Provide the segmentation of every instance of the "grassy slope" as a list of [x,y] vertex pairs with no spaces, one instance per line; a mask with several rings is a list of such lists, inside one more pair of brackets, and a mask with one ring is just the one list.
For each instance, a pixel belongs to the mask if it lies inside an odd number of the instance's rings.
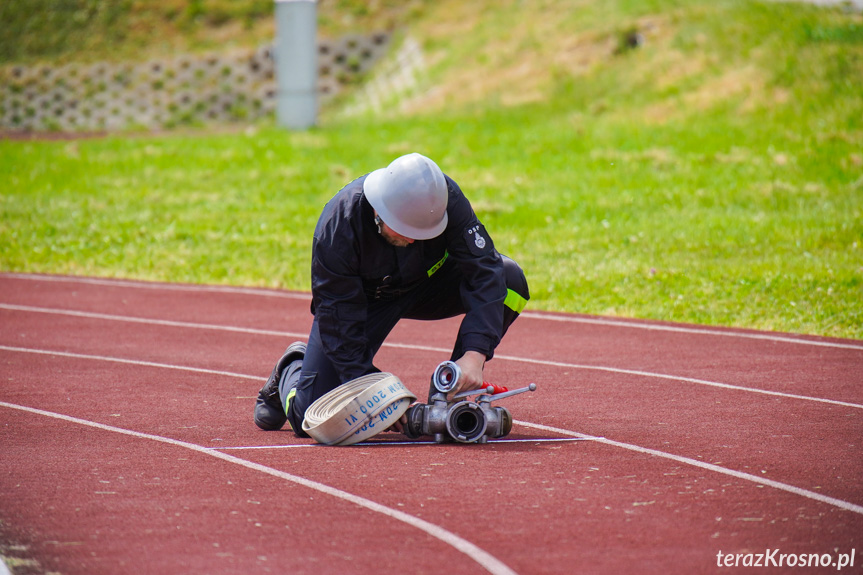
[[[511,11],[473,13],[462,3],[458,20],[471,37],[456,49],[441,50],[442,70],[458,76],[422,102],[438,110],[496,99],[505,108],[479,121],[504,125],[501,136],[477,144],[496,156],[488,166],[498,184],[521,178],[526,201],[508,196],[509,222],[531,218],[535,230],[522,249],[531,269],[550,268],[533,294],[554,309],[584,309],[606,313],[830,333],[861,334],[861,197],[863,190],[863,30],[860,16],[803,6],[745,2],[659,2],[573,3],[545,2],[542,19],[530,17],[535,6],[511,1]],[[620,39],[632,28],[644,32],[645,48],[620,54]],[[494,39],[506,28],[515,31],[505,49],[498,49]],[[470,73],[470,69],[503,69],[492,76]],[[542,102],[507,109],[508,100]]]
[[[499,1],[494,3],[442,1],[414,4],[397,14],[384,2],[373,15],[355,8],[349,18],[406,19],[425,46],[430,64],[427,92],[387,118],[342,118],[328,109],[323,127],[305,134],[288,134],[265,126],[243,133],[102,139],[64,143],[0,143],[0,180],[10,184],[0,203],[0,269],[308,288],[309,233],[322,203],[346,181],[406,151],[421,150],[433,157],[466,188],[500,248],[523,263],[532,282],[532,308],[653,318],[863,338],[860,303],[863,173],[863,22],[859,16],[795,5],[742,2],[634,2]],[[621,40],[634,28],[644,35],[643,47],[623,50]]]
[[[81,62],[109,60],[134,60],[161,57],[179,52],[200,52],[229,50],[235,48],[254,48],[271,43],[274,35],[273,0],[6,0],[0,4],[0,63]],[[430,1],[376,0],[318,0],[318,29],[321,36],[334,37],[359,31],[388,30],[414,19]]]

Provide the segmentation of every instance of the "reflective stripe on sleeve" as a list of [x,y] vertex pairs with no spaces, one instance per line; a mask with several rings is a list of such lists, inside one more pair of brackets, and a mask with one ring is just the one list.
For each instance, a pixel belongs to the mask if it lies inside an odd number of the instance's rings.
[[513,311],[520,314],[527,304],[527,299],[526,299],[511,289],[508,289],[506,299],[505,297],[504,305]]

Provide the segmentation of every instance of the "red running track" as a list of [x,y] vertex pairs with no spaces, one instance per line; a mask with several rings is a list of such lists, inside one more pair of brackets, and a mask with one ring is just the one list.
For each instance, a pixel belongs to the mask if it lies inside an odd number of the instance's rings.
[[[308,293],[7,274],[0,276],[0,494],[0,553],[12,560],[15,574],[356,573],[708,573],[736,571],[727,564],[761,561],[777,572],[817,572],[799,566],[825,563],[823,571],[863,569],[863,342],[758,332],[528,312],[516,322],[487,369],[488,380],[514,388],[536,381],[538,391],[502,401],[517,420],[510,437],[484,445],[412,443],[392,432],[349,448],[324,447],[283,432],[260,432],[252,422],[253,398],[287,344],[306,335],[311,320]],[[434,367],[448,356],[458,322],[406,322],[397,327],[375,363],[396,374],[421,398]]]

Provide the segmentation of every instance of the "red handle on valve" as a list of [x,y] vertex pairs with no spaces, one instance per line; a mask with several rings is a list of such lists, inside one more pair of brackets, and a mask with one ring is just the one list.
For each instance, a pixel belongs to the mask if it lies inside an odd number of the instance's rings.
[[501,386],[487,382],[483,382],[484,388],[492,387],[493,389],[492,394],[497,394],[507,392],[508,388],[504,386]]

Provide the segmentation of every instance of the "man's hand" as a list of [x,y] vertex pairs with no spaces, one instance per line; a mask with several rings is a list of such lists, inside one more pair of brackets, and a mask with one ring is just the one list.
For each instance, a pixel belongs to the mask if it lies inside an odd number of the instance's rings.
[[451,401],[454,395],[462,391],[481,389],[483,386],[483,369],[486,358],[484,354],[474,351],[467,351],[464,355],[455,362],[460,368],[462,373],[457,385],[447,396],[447,400]]
[[396,421],[387,429],[384,431],[388,431],[400,433],[404,433],[404,430],[407,426],[407,414],[401,416],[399,420]]
[[[447,396],[447,401],[452,401],[454,395],[462,391],[474,390],[483,388],[484,384],[483,371],[486,358],[484,354],[474,351],[468,351],[459,359],[455,362],[461,370],[461,376],[456,387]],[[407,413],[398,420],[393,423],[386,431],[392,431],[403,433],[407,425]]]

